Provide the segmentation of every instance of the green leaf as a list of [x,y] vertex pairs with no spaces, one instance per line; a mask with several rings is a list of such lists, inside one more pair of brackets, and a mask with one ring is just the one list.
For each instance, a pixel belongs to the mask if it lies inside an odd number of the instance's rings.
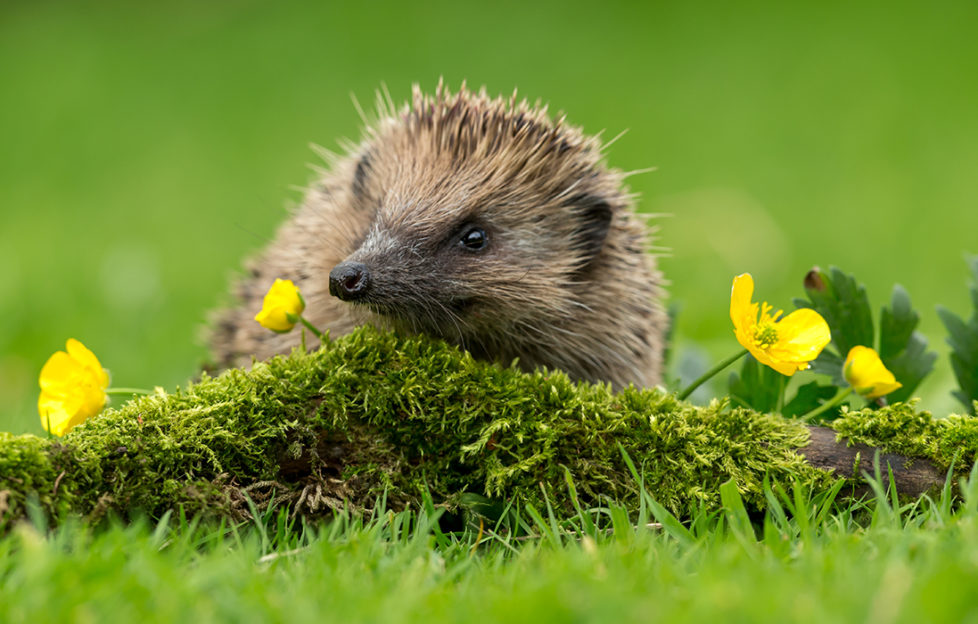
[[916,328],[920,319],[919,313],[913,309],[909,295],[902,286],[895,284],[889,305],[882,307],[879,326],[880,331],[879,340],[875,339],[874,326],[866,288],[850,275],[833,266],[828,273],[816,268],[806,276],[805,287],[809,300],[795,300],[796,306],[812,308],[820,313],[829,325],[832,335],[832,343],[838,351],[824,350],[811,366],[814,372],[831,376],[833,383],[841,387],[847,386],[842,369],[845,358],[852,347],[859,345],[871,347],[878,344],[877,352],[885,365],[903,386],[888,396],[890,403],[909,399],[924,377],[932,371],[937,353],[927,351],[928,341]]
[[817,359],[811,363],[810,369],[813,373],[828,375],[836,386],[843,387],[848,385],[843,376],[843,359],[831,350],[825,349],[821,353]]
[[[822,405],[826,401],[835,396],[838,390],[835,386],[820,385],[816,380],[800,386],[795,395],[784,407],[782,414],[786,417],[791,417],[803,415]],[[833,420],[839,413],[839,408],[826,411],[821,416],[821,420]]]
[[882,360],[897,356],[904,349],[919,321],[919,314],[912,308],[909,296],[904,288],[897,283],[893,289],[890,306],[882,308],[880,322],[880,339],[878,352]]
[[933,369],[937,356],[936,352],[926,351],[928,343],[926,338],[918,332],[913,332],[904,351],[897,357],[883,359],[884,365],[893,373],[895,377],[904,386],[886,396],[890,403],[905,401],[912,397],[920,383]]
[[949,334],[947,341],[955,353],[959,353],[963,356],[975,351],[978,346],[978,338],[973,331],[972,323],[967,323],[948,309],[942,306],[938,306],[937,311],[940,318]]
[[920,321],[920,315],[912,307],[909,295],[901,285],[894,285],[890,306],[882,307],[880,321],[879,354],[884,364],[904,386],[888,395],[888,400],[892,403],[909,399],[924,377],[932,371],[937,356],[935,352],[927,352],[928,341],[925,336],[915,330]]
[[737,404],[744,407],[749,407],[759,412],[766,413],[776,411],[784,376],[769,367],[760,364],[752,355],[748,354],[745,358],[739,375],[735,372],[731,373],[729,380],[729,394],[732,400]]
[[978,375],[975,363],[967,361],[955,353],[950,354],[952,368],[959,383],[959,390],[952,391],[952,395],[969,408],[970,414],[976,414],[976,402],[978,399],[972,399],[978,391]]
[[973,310],[971,319],[967,322],[943,306],[937,308],[938,315],[948,332],[947,342],[951,348],[950,358],[953,370],[960,388],[951,393],[974,415],[976,408],[975,401],[978,401],[978,255],[968,259],[972,273],[973,282],[970,289]]
[[828,273],[815,267],[806,277],[805,287],[808,300],[795,300],[796,306],[811,308],[818,312],[827,322],[832,332],[832,342],[836,347],[839,354],[847,354],[852,347],[859,345],[872,346],[874,336],[874,328],[870,306],[865,287],[856,281],[852,275],[848,275],[836,267],[831,267]]

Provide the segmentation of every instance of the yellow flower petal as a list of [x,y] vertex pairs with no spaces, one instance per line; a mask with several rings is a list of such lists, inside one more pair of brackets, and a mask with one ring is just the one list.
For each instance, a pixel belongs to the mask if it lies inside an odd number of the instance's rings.
[[66,345],[67,354],[84,368],[93,374],[96,380],[102,387],[107,388],[109,384],[109,377],[107,372],[102,366],[94,353],[90,350],[81,342],[73,338],[68,338]]
[[67,352],[59,351],[53,354],[44,365],[39,376],[40,395],[38,401],[38,408],[43,428],[61,437],[78,424],[102,410],[106,402],[106,390],[110,378],[94,354],[77,340],[69,339],[66,345]]
[[894,375],[885,367],[876,351],[871,348],[863,346],[855,346],[849,352],[843,366],[843,373],[846,380],[856,391],[868,399],[874,399],[887,394],[901,387],[901,383],[897,382]]
[[779,320],[782,311],[771,313],[771,307],[766,302],[760,305],[751,301],[754,286],[751,274],[743,274],[734,278],[731,294],[730,313],[738,342],[743,346],[760,362],[787,376],[792,376],[797,370],[805,370],[831,340],[830,330],[824,319],[812,309],[800,309]]
[[42,368],[39,378],[39,384],[42,391],[53,392],[58,392],[66,385],[66,381],[78,373],[80,369],[76,361],[63,351],[59,351],[52,354]]
[[761,350],[750,350],[751,354],[761,363],[772,368],[781,374],[789,377],[799,370],[807,369],[808,363],[806,362],[801,365],[769,356],[768,352]]
[[831,340],[830,330],[827,323],[817,312],[811,309],[803,308],[794,311],[779,321],[777,325],[779,340],[771,349],[772,353],[784,359],[791,359],[803,362],[813,361]]
[[255,316],[255,320],[265,328],[281,333],[290,331],[294,326],[298,318],[303,312],[305,305],[300,293],[291,280],[276,279],[272,286],[264,297],[261,311]]
[[39,397],[38,407],[43,428],[58,436],[63,436],[75,426],[81,423],[90,415],[99,412],[101,407],[89,413],[89,408],[81,395],[50,395],[43,393]]
[[735,328],[747,327],[751,322],[751,319],[756,319],[757,315],[757,304],[752,304],[751,299],[753,294],[754,286],[753,280],[751,274],[743,274],[734,278],[731,293],[730,315]]

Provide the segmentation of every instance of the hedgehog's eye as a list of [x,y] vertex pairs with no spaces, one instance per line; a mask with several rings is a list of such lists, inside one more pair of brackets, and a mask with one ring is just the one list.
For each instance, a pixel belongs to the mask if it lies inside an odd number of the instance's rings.
[[475,251],[479,251],[485,248],[488,242],[488,238],[485,231],[479,227],[472,227],[464,231],[459,241],[462,246],[468,250]]

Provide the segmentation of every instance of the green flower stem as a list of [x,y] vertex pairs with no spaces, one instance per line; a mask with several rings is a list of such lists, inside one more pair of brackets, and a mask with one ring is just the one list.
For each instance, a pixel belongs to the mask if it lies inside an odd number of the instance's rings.
[[324,334],[314,326],[301,315],[297,319],[308,329],[322,342],[324,338]]
[[810,422],[817,416],[839,404],[853,392],[853,388],[851,386],[844,389],[840,389],[834,397],[801,417],[802,421]]
[[745,349],[735,355],[724,360],[709,370],[700,377],[694,381],[678,395],[678,400],[685,400],[694,390],[721,371],[748,353],[749,352]]
[[104,391],[108,395],[130,395],[134,394],[141,395],[147,395],[152,394],[151,390],[136,388],[130,388],[123,387],[119,388],[109,388]]

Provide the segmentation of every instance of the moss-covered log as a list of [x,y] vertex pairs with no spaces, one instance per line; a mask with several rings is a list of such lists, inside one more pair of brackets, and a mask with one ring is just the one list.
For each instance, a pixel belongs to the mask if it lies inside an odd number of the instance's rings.
[[[864,474],[874,474],[879,466],[883,483],[887,487],[891,473],[899,493],[909,496],[918,496],[942,484],[945,474],[931,461],[883,451],[877,448],[840,437],[834,429],[823,427],[809,427],[810,443],[797,451],[813,466],[830,471],[837,476],[857,480]],[[857,486],[856,492],[868,492],[868,488]]]
[[[623,458],[623,449],[641,469],[646,488],[665,506],[681,515],[695,505],[718,506],[720,484],[734,478],[747,503],[762,508],[764,476],[777,483],[797,480],[817,488],[826,487],[838,477],[804,459],[810,431],[797,422],[744,410],[718,400],[706,407],[694,407],[660,391],[628,389],[615,395],[603,386],[571,383],[562,373],[528,373],[478,362],[446,344],[421,338],[404,338],[365,328],[311,353],[297,353],[203,380],[181,391],[146,396],[95,417],[60,440],[0,434],[0,530],[24,515],[30,499],[53,518],[68,513],[96,516],[112,511],[140,510],[154,516],[181,505],[190,512],[246,516],[248,497],[260,504],[278,503],[305,514],[325,514],[336,508],[367,509],[383,494],[394,507],[416,504],[426,492],[445,505],[456,506],[468,494],[540,504],[545,495],[556,508],[571,511],[564,471],[573,479],[584,506],[612,500],[636,505],[638,487]],[[905,404],[877,412],[852,412],[839,421],[839,431],[854,439],[931,463],[940,474],[957,454],[958,466],[971,465],[978,449],[978,423],[966,416],[936,422]]]

